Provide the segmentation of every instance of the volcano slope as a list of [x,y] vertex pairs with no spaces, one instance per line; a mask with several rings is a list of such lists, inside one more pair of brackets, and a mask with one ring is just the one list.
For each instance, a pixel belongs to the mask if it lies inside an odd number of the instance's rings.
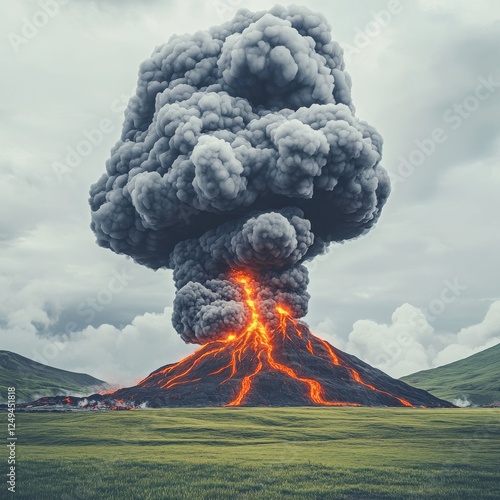
[[145,403],[152,407],[215,406],[305,406],[312,405],[335,406],[401,406],[452,407],[449,403],[392,378],[355,357],[333,348],[330,344],[313,335],[305,325],[287,319],[285,325],[268,337],[270,347],[264,347],[265,356],[255,355],[254,346],[241,349],[245,339],[233,339],[204,346],[187,358],[178,363],[170,364],[155,371],[134,387],[121,389],[114,393],[113,397],[138,404]]
[[243,290],[244,302],[249,312],[250,321],[242,333],[231,333],[225,338],[205,344],[196,352],[178,363],[165,366],[154,372],[133,388],[119,390],[113,396],[117,398],[157,406],[293,406],[312,405],[335,406],[452,406],[425,392],[393,379],[356,358],[345,353],[338,352],[327,342],[313,335],[304,324],[294,319],[285,305],[279,303],[274,312],[279,327],[272,329],[261,311],[253,276],[240,272],[232,276]]
[[291,318],[284,309],[279,309],[280,327],[271,333],[262,322],[254,310],[254,320],[240,336],[229,335],[226,339],[203,345],[199,350],[177,363],[167,365],[155,371],[134,387],[120,389],[114,393],[98,394],[85,398],[43,398],[31,406],[58,406],[88,408],[131,409],[143,405],[151,407],[267,406],[389,406],[412,407],[454,407],[451,404],[393,378],[353,356],[336,349],[327,342],[313,335],[306,325]]

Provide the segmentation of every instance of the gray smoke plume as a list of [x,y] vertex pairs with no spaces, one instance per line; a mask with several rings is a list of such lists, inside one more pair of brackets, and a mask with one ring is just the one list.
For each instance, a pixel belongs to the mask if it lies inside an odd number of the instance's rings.
[[276,303],[284,303],[297,318],[307,313],[307,271],[302,262],[324,251],[329,242],[355,238],[367,232],[375,223],[390,192],[389,177],[380,165],[382,138],[373,127],[355,117],[350,90],[352,81],[345,71],[341,48],[331,37],[331,29],[324,17],[301,7],[274,7],[270,11],[254,13],[242,8],[230,22],[192,35],[174,36],[141,65],[137,89],[126,110],[121,139],[112,150],[105,173],[91,189],[92,228],[99,244],[149,267],[173,269],[177,291],[172,322],[185,342],[202,343],[240,331],[249,319],[240,288],[231,277],[234,269],[245,269],[255,277],[264,314],[272,325]]

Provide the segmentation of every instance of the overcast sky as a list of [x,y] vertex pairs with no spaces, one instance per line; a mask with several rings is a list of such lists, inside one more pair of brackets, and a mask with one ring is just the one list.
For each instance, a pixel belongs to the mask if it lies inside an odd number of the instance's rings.
[[[352,75],[356,114],[377,128],[385,140],[383,164],[393,180],[393,191],[376,228],[366,237],[336,246],[309,265],[311,302],[306,320],[314,332],[396,377],[453,361],[500,342],[499,250],[500,178],[500,4],[494,0],[351,1],[314,0],[301,3],[324,14],[332,26],[334,38],[345,47],[347,71]],[[186,0],[114,1],[52,0],[48,15],[42,10],[43,1],[9,0],[1,18],[0,187],[0,347],[57,367],[86,372],[111,382],[128,384],[194,350],[178,338],[169,321],[174,290],[170,271],[151,271],[96,245],[89,224],[88,190],[101,174],[111,146],[118,138],[125,104],[135,88],[139,64],[172,35],[193,32],[230,19],[240,6],[256,11],[269,8],[276,2],[261,0]],[[90,137],[96,143],[87,150],[80,145]],[[79,149],[84,157],[69,153]]]

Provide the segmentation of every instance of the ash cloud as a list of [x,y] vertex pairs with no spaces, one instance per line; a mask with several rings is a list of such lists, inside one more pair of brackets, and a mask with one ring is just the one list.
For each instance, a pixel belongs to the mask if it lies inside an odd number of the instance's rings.
[[307,314],[307,270],[302,263],[325,250],[329,243],[358,237],[373,227],[390,192],[388,175],[380,165],[382,139],[375,129],[356,117],[340,46],[333,40],[326,18],[303,7],[275,7],[266,13],[240,10],[232,21],[192,35],[174,36],[141,65],[136,95],[129,102],[121,135],[106,165],[106,172],[91,189],[92,228],[99,244],[153,269],[173,268],[177,291],[173,319],[174,327],[186,342],[203,343],[242,329],[248,320],[240,287],[230,278],[234,269],[244,269],[255,276],[264,313],[272,325],[275,305],[283,301],[297,318]]

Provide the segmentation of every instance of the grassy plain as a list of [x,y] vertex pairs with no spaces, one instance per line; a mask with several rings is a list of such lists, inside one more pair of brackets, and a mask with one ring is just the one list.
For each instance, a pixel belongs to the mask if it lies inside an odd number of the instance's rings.
[[365,499],[497,498],[500,485],[500,411],[496,409],[315,408],[218,408],[214,409],[169,409],[95,413],[37,414],[17,414],[17,498],[61,500],[104,499],[267,499]]

